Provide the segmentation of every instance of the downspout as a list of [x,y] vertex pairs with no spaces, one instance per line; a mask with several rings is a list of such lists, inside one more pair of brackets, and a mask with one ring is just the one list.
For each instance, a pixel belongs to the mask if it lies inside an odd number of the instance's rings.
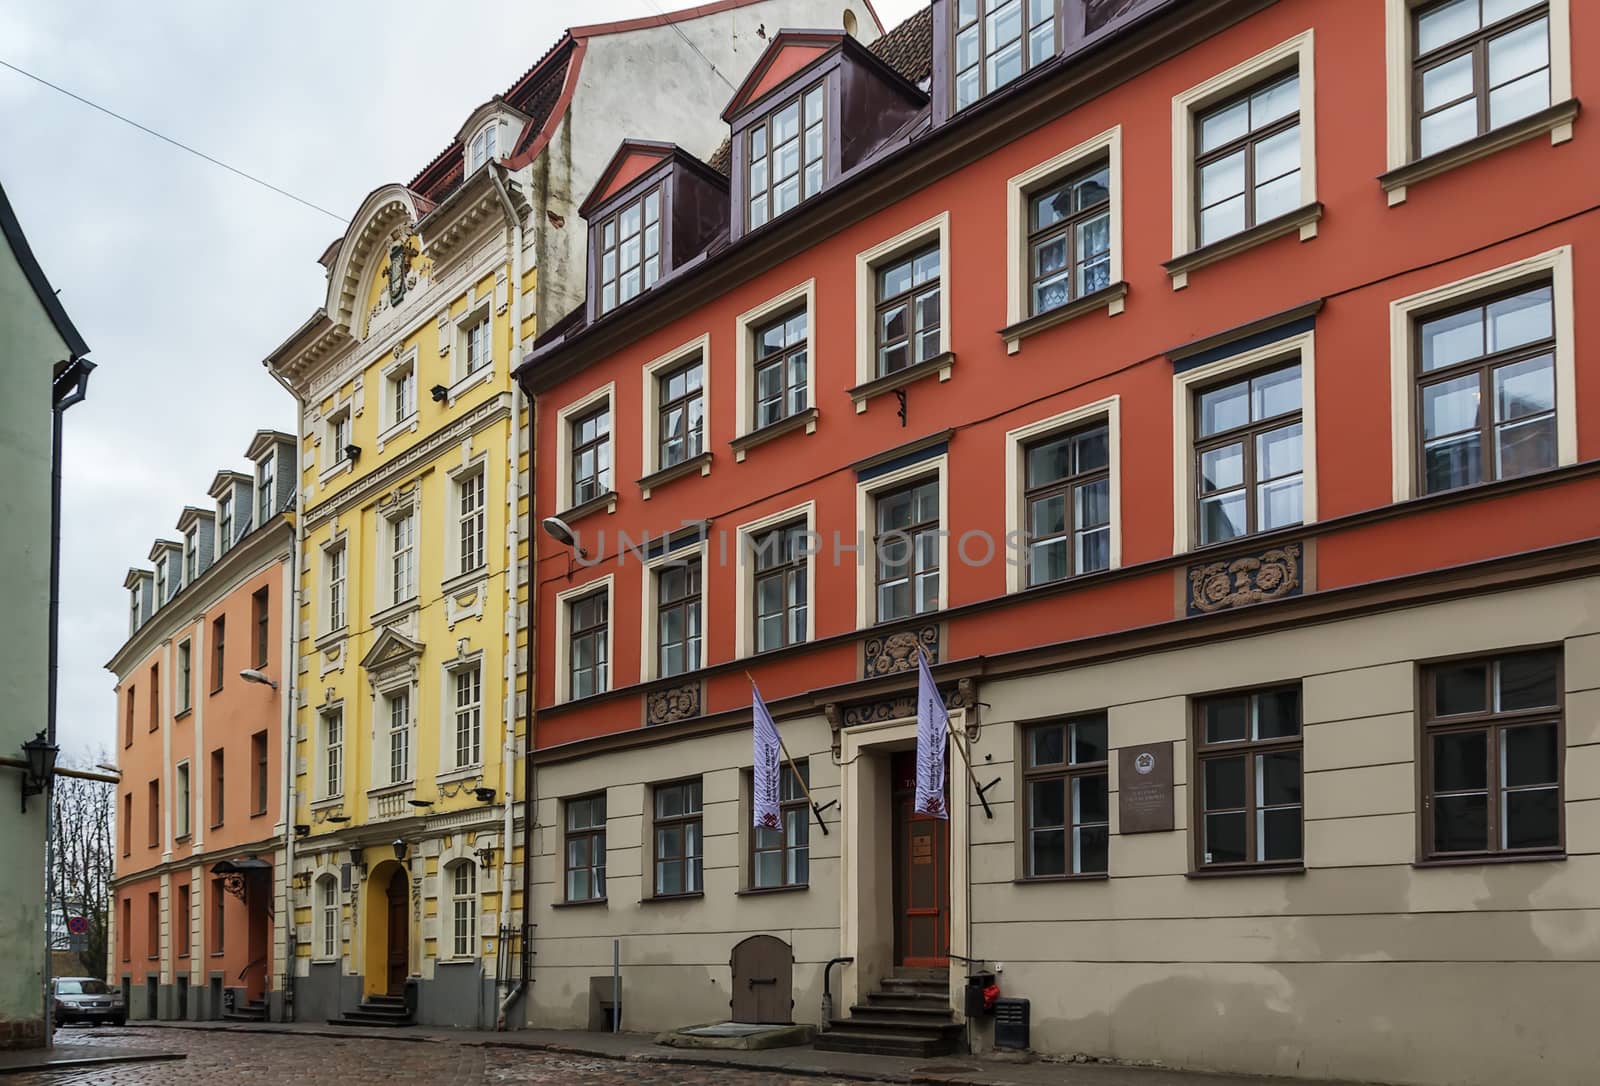
[[[503,943],[511,920],[512,876],[512,850],[516,805],[516,647],[519,577],[520,522],[519,518],[522,397],[520,386],[513,380],[512,391],[509,468],[507,487],[508,543],[509,549],[506,579],[507,602],[505,622],[506,647],[503,659],[504,676],[502,774],[503,825],[501,854],[498,928]],[[511,353],[508,370],[516,360],[521,338],[524,265],[522,222],[500,170],[491,166],[491,179],[505,213],[512,268],[509,299],[511,331]],[[513,988],[502,972],[496,983],[501,995],[497,1008],[494,1029],[505,1031],[508,1011],[523,992],[527,978],[519,976]],[[509,954],[500,956],[510,966]],[[531,697],[532,673],[528,679]],[[529,600],[531,614],[534,600]],[[524,894],[529,888],[524,880]]]
[[273,378],[294,397],[297,417],[291,550],[288,559],[288,577],[285,591],[281,592],[285,607],[280,690],[281,709],[283,797],[284,855],[282,870],[284,890],[279,922],[283,925],[284,938],[283,995],[282,1021],[294,1021],[294,994],[297,951],[294,918],[294,857],[296,804],[295,787],[295,701],[298,666],[296,637],[300,607],[299,558],[303,540],[304,517],[299,507],[303,458],[305,410],[300,395],[277,374]]

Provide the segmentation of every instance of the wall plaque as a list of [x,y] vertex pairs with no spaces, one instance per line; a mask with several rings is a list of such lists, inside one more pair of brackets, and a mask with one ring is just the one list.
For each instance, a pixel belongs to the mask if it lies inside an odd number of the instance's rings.
[[1119,749],[1119,832],[1124,834],[1174,830],[1174,789],[1173,742],[1166,742]]

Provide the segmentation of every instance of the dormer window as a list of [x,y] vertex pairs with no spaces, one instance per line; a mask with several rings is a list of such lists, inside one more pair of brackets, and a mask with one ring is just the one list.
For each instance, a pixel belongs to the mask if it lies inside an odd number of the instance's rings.
[[274,460],[270,455],[259,463],[257,482],[258,526],[265,526],[273,512]]
[[661,273],[661,189],[657,187],[624,206],[602,222],[599,230],[601,243],[601,312],[605,313],[628,301],[655,283]]
[[184,544],[185,584],[193,582],[199,574],[198,528],[191,528],[185,535]]
[[1014,80],[1033,67],[1056,55],[1055,0],[955,0],[954,74],[954,108],[959,111]]
[[217,540],[216,550],[219,555],[225,552],[231,545],[233,541],[233,500],[231,496],[225,496],[218,502],[218,515],[216,524]]
[[497,134],[500,121],[494,120],[480,130],[470,141],[469,150],[468,173],[475,171],[497,156]]
[[825,145],[825,109],[824,84],[820,81],[781,105],[748,131],[748,158],[749,228],[754,228],[794,207],[802,200],[819,192],[823,184]]
[[169,593],[168,566],[167,561],[164,557],[157,561],[155,566],[156,576],[156,603],[158,607],[166,603]]

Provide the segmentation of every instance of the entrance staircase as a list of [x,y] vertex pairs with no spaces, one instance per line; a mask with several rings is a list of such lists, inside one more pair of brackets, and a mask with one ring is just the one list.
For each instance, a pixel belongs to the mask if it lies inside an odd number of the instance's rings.
[[878,990],[868,994],[866,1003],[852,1006],[848,1017],[831,1021],[828,1029],[817,1037],[813,1046],[819,1050],[913,1057],[944,1056],[959,1051],[964,1027],[955,1021],[950,1004],[949,975],[946,970],[903,969],[882,981]]
[[345,1012],[338,1017],[329,1019],[330,1024],[353,1026],[377,1026],[400,1027],[414,1024],[414,1019],[402,996],[375,995],[360,1004],[356,1010]]
[[254,999],[237,1005],[231,1010],[224,1011],[222,1015],[223,1020],[235,1022],[266,1022],[268,1018],[268,1008],[266,1002],[260,999]]

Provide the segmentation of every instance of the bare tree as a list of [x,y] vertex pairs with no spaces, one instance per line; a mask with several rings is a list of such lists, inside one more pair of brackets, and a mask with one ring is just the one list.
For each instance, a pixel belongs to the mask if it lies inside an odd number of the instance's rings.
[[[58,775],[52,781],[54,845],[50,892],[52,913],[49,925],[51,950],[77,950],[86,976],[106,977],[107,935],[113,862],[115,790],[112,784]],[[69,917],[84,916],[88,930],[82,936],[69,934]]]

